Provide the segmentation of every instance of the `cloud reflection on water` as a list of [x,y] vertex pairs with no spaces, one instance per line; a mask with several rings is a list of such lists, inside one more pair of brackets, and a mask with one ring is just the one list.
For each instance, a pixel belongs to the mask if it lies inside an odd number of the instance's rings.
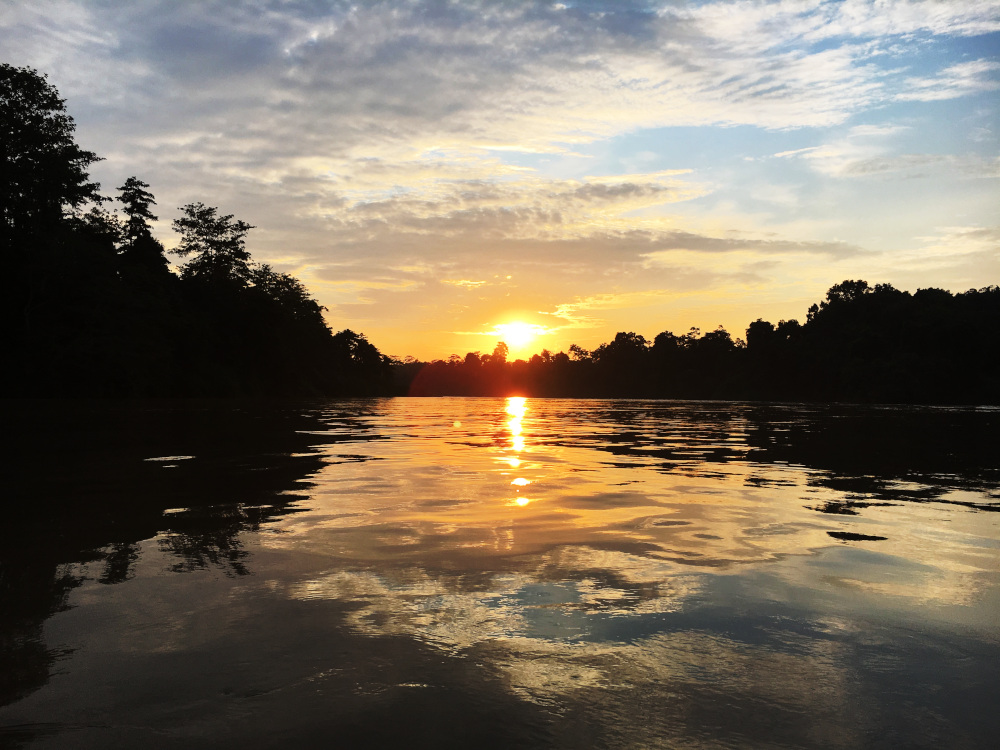
[[[988,552],[969,544],[970,516],[950,518],[950,532],[944,533],[925,506],[875,506],[856,518],[815,512],[825,504],[845,502],[845,492],[815,481],[822,473],[804,466],[750,461],[745,413],[685,413],[685,407],[636,403],[623,406],[625,417],[604,413],[606,403],[505,401],[444,399],[433,405],[442,413],[419,424],[400,424],[392,406],[365,423],[383,439],[366,443],[367,457],[385,459],[376,472],[369,461],[329,466],[315,475],[309,512],[287,519],[280,545],[335,546],[346,561],[389,561],[397,558],[401,538],[419,539],[412,562],[490,569],[497,554],[505,558],[542,554],[567,545],[617,550],[641,557],[714,570],[808,553],[839,543],[830,531],[885,538],[878,542],[880,552],[907,558],[915,546],[934,557],[934,565],[958,573],[969,572],[969,563],[994,571]],[[664,470],[675,462],[630,449],[653,444],[670,444],[672,455],[686,454],[685,466]],[[559,411],[575,407],[587,412],[571,418]],[[608,462],[609,452],[628,459]],[[461,431],[440,429],[462,423]],[[929,545],[927,533],[941,537]],[[401,430],[414,439],[397,439]],[[516,436],[526,441],[514,447]]]
[[[150,484],[126,483],[128,494],[108,494],[104,460],[97,492],[74,495],[74,507],[89,509],[93,525],[81,537],[104,542],[101,554],[71,552],[52,585],[52,552],[25,582],[25,605],[42,595],[45,610],[15,632],[48,639],[51,654],[19,646],[21,661],[36,668],[0,719],[19,727],[54,718],[57,739],[85,746],[124,746],[117,721],[129,724],[129,738],[208,736],[291,738],[343,734],[363,746],[384,727],[394,741],[422,726],[425,741],[446,725],[490,737],[501,747],[769,746],[850,748],[935,741],[935,746],[980,747],[991,731],[1000,587],[994,458],[962,442],[964,414],[904,409],[896,431],[886,410],[825,413],[822,408],[657,402],[425,399],[310,404],[309,419],[279,420],[282,451],[274,453],[273,422],[247,414],[207,410],[198,419],[222,438],[194,449],[183,441],[109,456],[142,469]],[[888,463],[841,443],[865,429],[891,445]],[[100,525],[98,497],[107,499],[120,529],[134,512],[135,534],[117,539]],[[957,465],[927,447],[944,421]],[[196,455],[168,472],[144,457]],[[60,678],[46,682],[58,648]]]
[[[702,407],[623,403],[624,417],[601,403],[555,403],[508,399],[428,402],[426,421],[404,425],[412,440],[393,439],[402,426],[391,405],[367,426],[389,439],[368,443],[369,457],[386,459],[375,473],[371,464],[331,465],[310,479],[317,485],[308,511],[287,518],[267,544],[330,556],[330,568],[288,587],[289,598],[352,603],[345,622],[357,633],[373,637],[406,636],[455,654],[474,655],[486,651],[513,693],[546,702],[565,694],[623,686],[630,680],[699,683],[745,681],[751,700],[777,701],[792,711],[805,711],[812,700],[851,682],[850,665],[838,664],[839,639],[860,637],[835,614],[847,601],[861,613],[881,605],[901,613],[916,607],[971,607],[997,584],[998,563],[989,544],[979,547],[971,535],[973,520],[953,517],[943,532],[924,506],[872,505],[848,523],[815,510],[825,502],[843,502],[844,492],[814,481],[818,472],[802,465],[750,461],[752,426],[740,411],[706,415]],[[723,635],[742,621],[746,607],[776,610],[736,637]],[[846,527],[858,538],[883,536],[876,549],[830,536]],[[848,555],[831,554],[844,544],[856,546]],[[762,680],[767,669],[783,678]]]

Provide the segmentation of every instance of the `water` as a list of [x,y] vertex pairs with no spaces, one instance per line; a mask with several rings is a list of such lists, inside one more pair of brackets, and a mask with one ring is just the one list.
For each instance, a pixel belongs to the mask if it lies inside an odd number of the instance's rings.
[[392,399],[291,404],[53,404],[6,407],[19,440],[8,457],[8,494],[0,536],[0,745],[37,748],[344,747],[776,747],[989,747],[1000,730],[995,704],[1000,688],[1000,468],[998,410],[790,406],[723,403],[493,399]]

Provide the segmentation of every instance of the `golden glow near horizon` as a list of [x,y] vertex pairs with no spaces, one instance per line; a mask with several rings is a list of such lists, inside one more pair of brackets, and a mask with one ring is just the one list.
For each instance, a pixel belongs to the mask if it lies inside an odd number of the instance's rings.
[[513,354],[521,354],[534,342],[535,338],[548,333],[548,329],[543,326],[517,321],[513,321],[506,323],[496,324],[490,334],[495,335],[507,345],[509,350]]

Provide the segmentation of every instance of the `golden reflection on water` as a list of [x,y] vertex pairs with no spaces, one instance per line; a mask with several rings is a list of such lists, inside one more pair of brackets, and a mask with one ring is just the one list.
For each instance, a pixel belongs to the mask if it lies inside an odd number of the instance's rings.
[[506,402],[505,411],[510,417],[506,424],[511,436],[511,443],[512,449],[516,452],[521,452],[525,450],[526,443],[522,434],[523,426],[523,419],[528,410],[526,403],[527,399],[523,397],[507,397]]
[[506,400],[505,412],[513,418],[509,423],[512,428],[512,432],[516,434],[519,430],[513,430],[513,423],[516,421],[519,425],[527,411],[527,398],[523,397],[508,397]]
[[[323,598],[356,602],[350,618],[355,630],[371,635],[406,634],[450,650],[498,648],[512,689],[540,696],[595,685],[606,679],[603,659],[667,677],[685,665],[652,665],[641,639],[627,647],[597,633],[613,621],[618,631],[695,605],[718,575],[736,578],[768,572],[755,596],[809,608],[848,596],[852,606],[959,606],[973,604],[1000,566],[990,546],[969,546],[975,520],[960,515],[927,546],[928,508],[870,507],[863,518],[828,516],[814,510],[823,503],[842,500],[846,493],[817,485],[810,469],[795,465],[759,464],[742,457],[747,433],[742,422],[723,426],[716,438],[696,422],[637,424],[557,412],[558,404],[511,398],[501,403],[486,400],[407,404],[408,409],[444,410],[439,418],[415,422],[389,409],[377,426],[384,439],[365,443],[366,461],[333,461],[315,478],[308,511],[288,517],[268,545],[293,547],[330,558],[329,570],[292,586],[292,598]],[[693,459],[671,467],[641,450],[653,436]],[[711,660],[720,673],[745,658],[708,638],[705,649],[721,649]],[[828,534],[848,527],[882,541],[847,545]],[[788,670],[808,676],[807,661],[785,654]],[[705,459],[724,445],[733,457],[723,461]],[[813,566],[810,559],[822,553],[838,563]],[[654,628],[649,643],[665,644]],[[831,667],[830,685],[840,679]]]
[[[96,722],[90,705],[127,705],[137,684],[144,695],[157,696],[137,675],[166,675],[167,692],[183,684],[208,684],[202,695],[181,695],[151,708],[166,721],[215,705],[220,729],[229,731],[243,715],[286,716],[311,729],[337,705],[368,723],[398,721],[402,692],[428,691],[414,705],[419,712],[470,694],[444,721],[481,721],[469,705],[492,708],[511,698],[555,720],[552,738],[566,728],[583,727],[558,747],[862,747],[885,735],[909,747],[912,737],[955,748],[991,745],[952,740],[951,730],[983,711],[967,707],[980,691],[991,709],[1000,605],[1000,514],[971,510],[996,491],[984,482],[932,495],[927,477],[909,476],[879,495],[804,464],[755,457],[747,408],[719,405],[465,399],[426,399],[334,404],[308,466],[317,467],[282,508],[295,511],[223,538],[230,552],[245,549],[251,575],[229,578],[200,567],[165,577],[176,532],[143,542],[135,578],[110,587],[85,571],[68,607],[47,621],[46,634],[75,661],[7,717],[5,727],[46,726],[64,705],[85,695],[84,709],[59,720],[74,728]],[[143,712],[110,717],[115,730],[148,720]],[[191,511],[167,509],[164,523],[182,522]],[[961,696],[962,711],[949,710],[947,696]],[[126,679],[110,681],[116,658]],[[946,711],[951,725],[926,719]],[[209,719],[183,727],[202,733]]]
[[[520,467],[522,461],[517,454],[525,450],[526,444],[523,435],[523,419],[528,410],[527,405],[527,399],[523,397],[507,397],[505,405],[505,413],[511,418],[505,422],[511,437],[511,448],[516,454],[507,456],[502,459],[512,468],[516,469]],[[532,502],[530,498],[518,494],[506,504],[510,506],[525,507]],[[509,483],[519,489],[531,484],[530,480],[524,477],[517,477]]]
[[[343,461],[343,449],[333,446],[328,467],[314,478],[310,512],[287,518],[288,543],[310,546],[330,544],[348,559],[398,561],[403,546],[414,561],[491,569],[491,556],[531,556],[566,546],[619,549],[647,562],[655,560],[705,570],[727,570],[736,565],[763,563],[845,544],[828,534],[846,529],[882,540],[847,546],[874,553],[935,559],[934,582],[973,579],[977,570],[1000,568],[990,544],[968,544],[977,518],[967,514],[952,517],[946,532],[930,519],[927,505],[869,507],[862,518],[818,513],[815,509],[851,494],[815,484],[812,471],[802,466],[757,463],[741,458],[746,432],[744,421],[706,427],[688,420],[624,424],[583,414],[555,413],[567,405],[594,408],[584,402],[545,402],[516,397],[504,401],[468,400],[401,403],[398,415],[389,407],[376,425],[385,439],[364,443],[364,460]],[[678,455],[693,455],[686,465],[668,465],[641,450],[654,436]],[[443,408],[440,423],[430,418],[411,424],[413,410]],[[723,461],[704,459],[723,446],[736,457]],[[913,580],[897,586],[908,597]],[[955,602],[958,592],[941,595]],[[498,411],[503,432],[496,432]]]

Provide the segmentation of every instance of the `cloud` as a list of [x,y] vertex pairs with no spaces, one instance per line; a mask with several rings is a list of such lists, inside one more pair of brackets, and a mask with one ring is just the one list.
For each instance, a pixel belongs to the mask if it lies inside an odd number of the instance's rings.
[[449,180],[445,169],[444,176],[403,192],[387,187],[381,195],[373,191],[353,195],[340,215],[340,226],[358,228],[384,225],[396,233],[433,234],[440,237],[474,234],[483,238],[566,238],[592,233],[594,225],[613,224],[626,212],[689,199],[700,192],[697,188],[681,184],[661,175],[637,176],[635,181],[590,179],[582,181],[528,178],[501,180]]
[[821,148],[817,146],[808,147],[797,149],[784,151],[773,154],[773,157],[778,158],[785,158],[805,154]]
[[911,177],[940,176],[944,167],[949,171],[968,177],[985,178],[1000,177],[1000,158],[988,159],[974,155],[961,157],[945,154],[903,154],[897,156],[862,159],[849,162],[843,166],[842,173],[846,176],[861,176],[891,173],[905,173]]
[[912,289],[930,287],[943,288],[958,292],[994,284],[1000,277],[1000,226],[947,226],[937,228],[935,232],[916,238],[910,245],[887,260],[900,270],[895,283],[902,288]]
[[1000,63],[987,60],[976,60],[951,66],[941,71],[935,76],[923,78],[910,78],[906,80],[906,89],[898,94],[896,98],[902,101],[938,101],[952,99],[975,93],[1000,89],[1000,81],[996,80],[996,72],[1000,70]]
[[1000,261],[1000,227],[950,227],[942,229],[938,235],[921,238],[925,243],[923,254],[939,258],[943,256],[994,253]]
[[[71,88],[91,90],[94,79],[64,62],[84,54],[104,71],[120,65],[115,84],[143,97],[148,114],[140,118],[148,138],[176,138],[178,125],[190,135],[225,134],[214,146],[228,153],[253,150],[255,163],[282,162],[302,154],[342,157],[442,146],[497,148],[518,134],[514,148],[545,150],[643,128],[670,125],[742,123],[777,128],[831,124],[890,96],[882,72],[869,64],[865,46],[848,42],[831,48],[826,41],[912,33],[978,33],[997,28],[997,5],[885,3],[707,4],[691,7],[664,6],[651,13],[625,4],[568,10],[532,3],[434,5],[430,3],[326,4],[179,4],[145,1],[126,6],[41,2],[6,24],[6,32],[24,39],[19,46],[25,56],[44,59]],[[911,84],[925,93],[955,90],[956,81],[977,80],[985,71],[981,62],[956,65],[942,72],[936,85]],[[49,50],[54,35],[68,48],[56,56]]]
[[[89,147],[138,171],[174,204],[185,187],[218,194],[223,187],[260,183],[300,198],[310,188],[316,209],[329,211],[337,199],[368,202],[405,192],[431,203],[445,187],[434,179],[498,181],[520,170],[504,158],[511,153],[566,153],[569,147],[653,127],[744,124],[775,129],[830,126],[846,121],[852,114],[899,99],[926,100],[988,91],[997,64],[980,60],[947,65],[921,79],[874,65],[870,38],[983,33],[1000,28],[998,3],[708,3],[695,6],[596,3],[568,8],[530,2],[497,4],[377,3],[169,3],[144,0],[126,5],[42,1],[13,11],[0,25],[0,34],[22,60],[44,66],[67,96],[87,101],[81,125]],[[581,187],[576,200],[599,200],[608,183]]]
[[888,37],[908,38],[918,34],[961,36],[983,35],[1000,30],[1000,4],[995,1],[942,3],[937,0],[845,0],[841,2],[825,2],[821,0],[804,0],[795,2],[757,3],[752,2],[712,3],[678,9],[666,8],[660,12],[664,15],[679,15],[692,21],[703,34],[746,50],[763,50],[778,45],[812,43],[846,38],[865,39]]
[[863,252],[862,248],[840,241],[797,241],[785,239],[771,239],[705,236],[679,231],[662,234],[657,240],[659,249],[643,254],[644,258],[654,263],[673,251],[691,251],[709,253],[719,253],[743,251],[752,251],[765,254],[779,254],[798,253],[815,254],[840,258],[858,254]]
[[481,280],[477,281],[461,279],[462,280],[441,279],[441,283],[468,289],[475,289],[481,287],[488,282]]
[[605,293],[582,298],[578,297],[572,302],[557,304],[552,312],[539,311],[539,314],[552,316],[564,322],[554,330],[595,328],[604,323],[603,319],[584,314],[590,311],[640,307],[660,301],[669,294],[668,290],[657,289],[625,293]]
[[987,178],[1000,176],[1000,159],[973,153],[961,155],[942,153],[894,153],[894,137],[910,130],[908,126],[890,124],[880,125],[870,124],[851,128],[842,138],[827,144],[776,153],[774,157],[803,159],[820,173],[835,177],[859,177],[892,175],[905,178],[924,177],[942,178],[949,175],[961,178]]
[[[397,325],[421,323],[439,330],[473,326],[516,298],[523,309],[559,311],[560,300],[595,300],[608,293],[638,306],[663,294],[760,283],[762,263],[814,257],[824,264],[866,258],[869,231],[844,231],[822,211],[846,213],[875,179],[919,176],[996,177],[998,166],[993,153],[943,155],[916,135],[925,124],[856,125],[878,111],[889,122],[925,102],[978,96],[987,114],[968,129],[986,138],[999,64],[984,57],[978,41],[963,49],[961,40],[1000,31],[1000,2],[825,1],[733,2],[444,3],[425,1],[362,3],[337,0],[180,3],[152,0],[122,3],[40,0],[7,5],[0,17],[0,38],[9,62],[44,69],[68,101],[82,145],[107,158],[93,170],[107,189],[134,173],[152,185],[162,239],[170,247],[169,216],[177,206],[199,199],[256,224],[251,243],[255,256],[302,277],[335,317]],[[751,131],[768,145],[753,151],[719,148]],[[793,170],[796,163],[810,166],[806,179],[755,171],[751,180],[738,169]],[[696,130],[705,148],[672,142]],[[829,186],[849,178],[856,198]],[[567,324],[583,321],[594,308],[579,307]],[[633,137],[642,144],[629,155],[617,151]],[[667,127],[662,149],[648,134]]]

